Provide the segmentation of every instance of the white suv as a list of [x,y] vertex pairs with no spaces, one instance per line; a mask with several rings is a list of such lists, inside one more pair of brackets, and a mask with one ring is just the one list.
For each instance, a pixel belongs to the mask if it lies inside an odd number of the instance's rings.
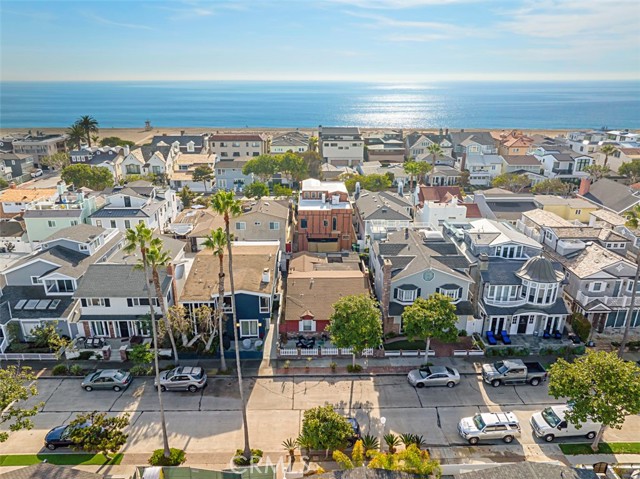
[[521,433],[521,428],[518,420],[514,414],[510,412],[500,412],[498,413],[487,413],[477,414],[472,417],[462,418],[458,425],[459,434],[472,445],[476,444],[481,440],[490,439],[501,439],[506,443],[511,443],[515,437],[520,437]]

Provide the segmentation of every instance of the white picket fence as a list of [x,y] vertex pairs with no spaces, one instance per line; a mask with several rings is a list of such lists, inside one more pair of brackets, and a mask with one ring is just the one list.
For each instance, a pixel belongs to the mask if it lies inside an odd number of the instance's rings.
[[42,354],[38,353],[2,353],[0,356],[0,360],[18,360],[22,361],[37,360],[56,360],[57,358],[55,354],[51,353]]
[[[279,355],[283,357],[301,357],[320,356],[324,357],[339,356],[348,356],[352,354],[352,348],[346,348],[342,349],[333,347],[327,348],[321,347],[323,348],[312,348],[306,349],[302,348],[298,349],[288,348],[279,348]],[[374,352],[374,348],[369,348],[364,350],[363,351],[362,356],[367,357],[373,356]]]
[[[424,350],[385,350],[385,357],[419,357],[424,356]],[[431,350],[429,352],[429,357],[435,357],[435,351]]]

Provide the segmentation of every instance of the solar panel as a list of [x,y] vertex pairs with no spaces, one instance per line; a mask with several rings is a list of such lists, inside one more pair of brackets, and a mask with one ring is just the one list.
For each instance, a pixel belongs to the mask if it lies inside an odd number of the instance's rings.
[[48,309],[53,310],[55,310],[58,306],[62,300],[56,299],[52,301]]
[[22,299],[24,300],[20,300],[15,304],[14,308],[15,310],[19,310],[23,309],[24,306],[27,302],[27,300]]
[[26,310],[34,310],[38,304],[39,302],[39,300],[29,300],[26,304],[23,309]]
[[46,310],[49,305],[51,301],[52,300],[40,300],[37,306],[36,307],[37,310]]

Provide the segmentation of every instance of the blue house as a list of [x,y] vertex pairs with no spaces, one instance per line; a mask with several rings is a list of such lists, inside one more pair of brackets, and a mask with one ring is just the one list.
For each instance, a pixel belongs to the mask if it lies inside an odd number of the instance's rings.
[[[228,259],[226,254],[224,260],[225,275],[224,288],[224,310],[226,315],[225,346],[225,356],[234,356],[234,326],[238,331],[242,358],[261,358],[263,341],[269,330],[274,298],[277,293],[279,254],[280,246],[278,241],[263,241],[261,242],[233,242],[233,264],[236,314],[235,321],[231,320],[232,314],[230,284],[228,270]],[[195,309],[204,304],[215,310],[218,300],[219,274],[219,259],[206,249],[197,254],[186,281],[179,301],[192,316]],[[198,328],[194,319],[194,332]]]

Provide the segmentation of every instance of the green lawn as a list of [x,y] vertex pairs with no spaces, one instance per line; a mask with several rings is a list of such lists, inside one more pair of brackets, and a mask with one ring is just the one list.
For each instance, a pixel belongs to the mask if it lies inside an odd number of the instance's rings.
[[[614,443],[600,443],[597,454],[640,454],[640,442],[618,442]],[[595,454],[592,450],[589,444],[559,444],[560,447],[564,454],[569,455],[574,455]]]
[[383,347],[387,350],[424,350],[426,346],[425,340],[419,341],[400,340],[402,341],[398,341],[390,343],[386,343]]
[[[46,459],[48,463],[59,465],[103,465],[107,463],[106,457],[101,454],[69,454],[44,453],[40,454],[28,454],[0,455],[0,466],[25,466],[39,463]],[[122,460],[124,454],[116,454],[109,464],[118,465]]]

